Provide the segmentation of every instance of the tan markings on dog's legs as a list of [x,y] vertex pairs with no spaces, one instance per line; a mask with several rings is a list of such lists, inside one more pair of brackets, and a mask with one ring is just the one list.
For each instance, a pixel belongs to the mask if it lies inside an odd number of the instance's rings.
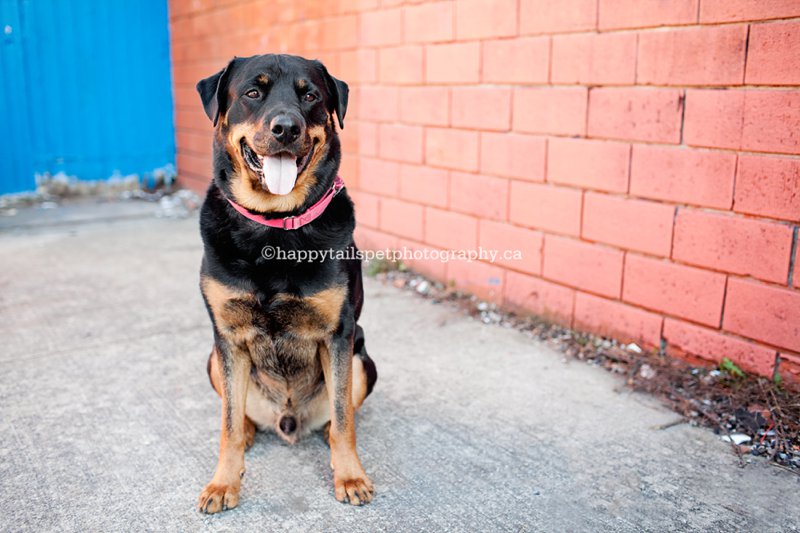
[[352,396],[353,406],[355,410],[358,410],[365,400],[367,393],[367,375],[362,361],[360,357],[353,355],[352,372]]
[[245,416],[246,396],[250,371],[250,359],[243,354],[234,351],[223,359],[223,371],[222,418],[219,459],[214,476],[201,493],[198,503],[198,510],[207,513],[214,513],[233,508],[238,505],[241,478],[244,474],[244,452],[248,438],[245,428]]
[[[329,405],[331,416],[330,436],[331,466],[333,470],[335,494],[337,500],[355,505],[359,505],[370,502],[373,496],[373,484],[366,475],[356,451],[356,439],[353,412],[352,389],[352,365],[349,358],[331,353],[332,346],[331,342],[322,342],[320,346],[319,354],[329,398]],[[349,348],[352,354],[352,344]]]
[[[212,350],[212,354],[209,360],[209,376],[212,386],[221,398],[223,397],[222,380],[222,372],[219,352],[215,346]],[[253,421],[245,415],[244,426],[246,450],[250,448],[254,442],[256,427]],[[250,403],[251,394],[255,388],[253,384],[248,381],[248,394],[246,405],[247,407]]]
[[208,368],[209,378],[212,386],[218,395],[222,396],[222,381],[219,354],[215,345],[210,356]]
[[[311,431],[317,430],[330,423],[330,404],[327,389],[312,400],[308,410],[308,425]],[[363,363],[359,357],[354,356],[352,366],[352,400],[354,411],[357,411],[363,403],[367,394],[367,378]]]
[[201,282],[201,289],[214,317],[215,324],[221,335],[231,342],[234,347],[242,348],[249,345],[255,336],[256,332],[252,325],[252,315],[251,306],[256,303],[255,297],[251,294],[231,288],[210,277],[202,277]]
[[207,513],[214,513],[237,506],[242,474],[244,473],[244,451],[248,441],[252,442],[253,432],[248,427],[246,419],[246,396],[250,379],[251,358],[246,348],[254,335],[251,314],[247,307],[255,301],[252,295],[229,287],[210,277],[202,277],[201,289],[214,317],[215,324],[222,338],[221,345],[215,346],[209,369],[212,383],[222,398],[222,424],[219,459],[214,477],[201,493],[198,503],[198,509]]
[[304,299],[324,320],[327,331],[334,331],[338,325],[341,311],[346,295],[346,286],[335,286],[306,297]]

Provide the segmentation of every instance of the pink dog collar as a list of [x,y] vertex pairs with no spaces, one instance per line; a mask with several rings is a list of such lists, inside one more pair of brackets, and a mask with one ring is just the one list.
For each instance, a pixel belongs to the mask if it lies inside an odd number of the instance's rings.
[[245,217],[253,221],[266,226],[288,230],[294,230],[308,224],[320,216],[325,210],[333,198],[345,185],[343,179],[337,175],[331,187],[320,200],[303,213],[299,215],[280,218],[267,218],[262,215],[254,214],[229,198],[226,198],[233,208]]

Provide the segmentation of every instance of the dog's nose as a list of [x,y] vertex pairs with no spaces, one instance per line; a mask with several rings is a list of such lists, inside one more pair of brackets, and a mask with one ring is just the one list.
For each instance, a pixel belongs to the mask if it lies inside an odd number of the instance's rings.
[[297,427],[297,423],[295,418],[291,416],[284,416],[280,419],[279,424],[282,432],[287,435],[291,435],[295,431]]
[[270,129],[276,140],[287,145],[297,139],[301,132],[301,125],[299,120],[291,115],[287,114],[279,114],[272,119],[270,123]]

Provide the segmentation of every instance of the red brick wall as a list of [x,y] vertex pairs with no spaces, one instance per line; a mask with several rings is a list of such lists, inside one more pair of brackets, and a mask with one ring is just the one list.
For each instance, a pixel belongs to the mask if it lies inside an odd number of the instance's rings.
[[414,268],[508,306],[529,310],[574,327],[713,360],[728,357],[749,370],[769,375],[779,353],[784,371],[800,370],[800,258],[797,244],[800,203],[800,5],[797,0],[574,0],[304,1],[171,0],[171,12],[179,173],[186,186],[205,189],[210,173],[210,126],[193,89],[195,82],[219,69],[233,56],[282,51],[320,58],[353,88],[343,138],[345,154],[341,171],[357,204],[359,244],[370,247],[521,249],[523,261],[481,262],[416,262]]

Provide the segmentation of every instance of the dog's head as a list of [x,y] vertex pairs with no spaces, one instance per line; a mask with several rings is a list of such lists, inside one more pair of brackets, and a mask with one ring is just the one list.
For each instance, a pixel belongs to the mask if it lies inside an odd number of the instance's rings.
[[340,149],[334,122],[334,113],[342,129],[348,101],[348,85],[330,75],[321,62],[295,56],[270,54],[243,58],[235,58],[221,71],[199,82],[197,86],[205,111],[215,125],[215,179],[224,192],[237,202],[251,210],[262,212],[289,212],[299,209],[324,192],[330,185],[338,168]]

